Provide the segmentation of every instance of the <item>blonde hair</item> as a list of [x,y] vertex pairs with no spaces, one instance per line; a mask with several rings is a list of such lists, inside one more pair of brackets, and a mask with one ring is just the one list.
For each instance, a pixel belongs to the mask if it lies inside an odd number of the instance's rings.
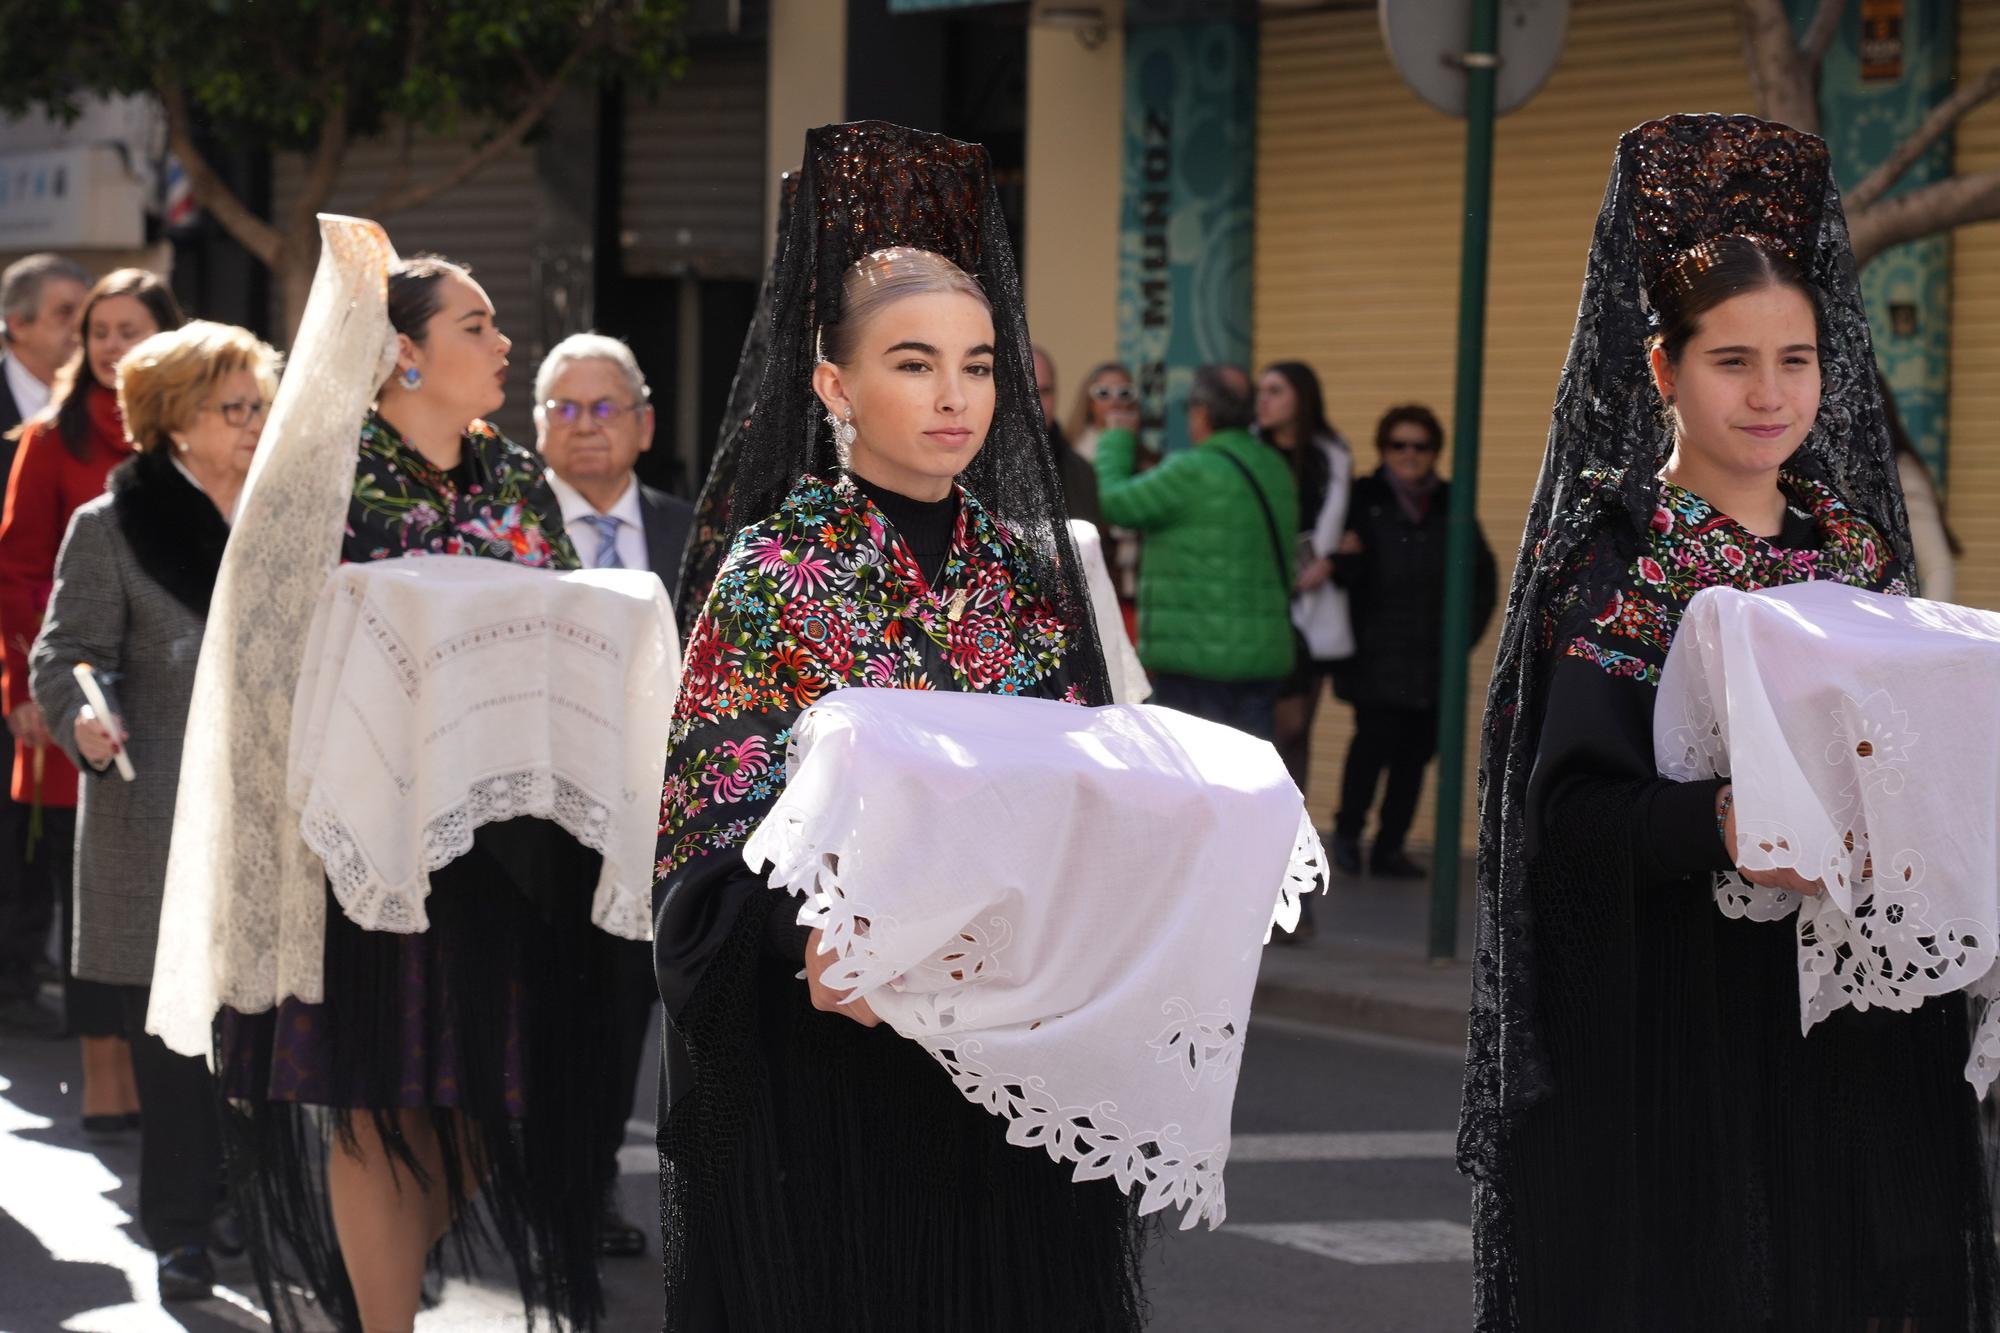
[[168,446],[172,432],[189,427],[216,386],[238,371],[250,370],[267,400],[275,395],[280,359],[279,353],[243,328],[211,321],[196,320],[170,331],[155,333],[136,345],[119,365],[117,392],[127,434],[139,452],[151,452]]
[[931,251],[909,247],[892,247],[872,252],[850,266],[843,280],[841,318],[822,327],[821,356],[838,366],[849,366],[859,351],[859,334],[865,324],[884,308],[904,298],[924,294],[953,292],[971,297],[990,312],[992,303],[976,279],[943,256]]

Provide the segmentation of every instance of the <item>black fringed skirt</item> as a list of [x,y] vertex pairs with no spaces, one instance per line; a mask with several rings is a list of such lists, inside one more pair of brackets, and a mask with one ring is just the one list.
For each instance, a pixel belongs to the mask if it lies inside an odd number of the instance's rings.
[[[284,1001],[277,1010],[248,1015],[225,1009],[218,1030],[218,1066],[225,1095],[232,1193],[245,1219],[262,1295],[280,1328],[296,1325],[301,1291],[346,1328],[360,1326],[331,1221],[325,1174],[326,1155],[360,1115],[368,1115],[399,1169],[446,1190],[453,1204],[455,1256],[470,1269],[481,1247],[496,1246],[510,1259],[524,1304],[553,1316],[558,1328],[596,1328],[602,1304],[596,1266],[597,1178],[607,1120],[596,1101],[608,1060],[612,938],[589,923],[600,859],[547,820],[519,819],[478,829],[471,851],[431,875],[430,930],[409,936],[361,930],[328,897],[324,1004]],[[442,1149],[445,1180],[426,1180],[403,1135],[405,1112],[426,1113]]]
[[932,1055],[884,1025],[871,1029],[813,1007],[797,963],[767,948],[766,915],[796,909],[788,897],[760,887],[749,899],[669,1037],[665,1075],[671,1100],[661,1128],[663,1236],[667,1286],[666,1333],[1132,1333],[1144,1323],[1139,1267],[1145,1234],[1132,1200],[1111,1180],[1075,1183],[1072,1165],[1006,1142],[1007,1123],[965,1100]]

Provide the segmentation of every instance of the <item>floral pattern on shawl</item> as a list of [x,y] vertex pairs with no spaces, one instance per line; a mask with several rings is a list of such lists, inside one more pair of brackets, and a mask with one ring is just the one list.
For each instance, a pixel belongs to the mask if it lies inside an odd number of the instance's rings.
[[538,457],[503,437],[486,421],[474,421],[463,438],[465,467],[449,474],[435,467],[378,414],[371,413],[364,423],[342,557],[348,563],[421,555],[463,555],[505,559],[529,567],[575,569],[581,566],[564,529],[559,506]]
[[[1572,599],[1551,608],[1544,625],[1543,646],[1591,663],[1611,675],[1656,685],[1687,602],[1704,588],[1723,586],[1749,591],[1821,579],[1907,596],[1908,586],[1895,566],[1892,549],[1875,527],[1819,482],[1785,473],[1781,479],[1788,501],[1808,511],[1819,536],[1817,547],[1789,548],[1761,539],[1687,489],[1666,481],[1642,546],[1627,568],[1625,580],[1604,605],[1583,609]],[[1591,491],[1616,494],[1621,480],[1615,472],[1586,473]],[[1585,581],[1567,577],[1571,588]]]
[[664,878],[697,858],[741,846],[783,787],[785,756],[793,718],[822,695],[843,686],[957,690],[1080,701],[1066,668],[1070,629],[1036,586],[1008,531],[962,488],[953,542],[935,588],[875,505],[845,476],[834,483],[808,476],[797,484],[776,514],[739,532],[688,642],[661,807],[659,877]]

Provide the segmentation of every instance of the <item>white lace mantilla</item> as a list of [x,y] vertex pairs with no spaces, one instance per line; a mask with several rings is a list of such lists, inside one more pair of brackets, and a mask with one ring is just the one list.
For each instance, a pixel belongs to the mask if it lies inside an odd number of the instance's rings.
[[1663,672],[1655,720],[1656,757],[1662,774],[1683,780],[1728,774],[1733,782],[1741,869],[1794,868],[1826,889],[1808,898],[1752,885],[1738,873],[1717,877],[1717,904],[1728,916],[1764,922],[1796,916],[1802,1022],[1806,1029],[1842,1007],[1912,1011],[1931,997],[1964,990],[1975,1000],[1976,1033],[1965,1076],[1983,1096],[2000,1069],[2000,825],[2000,615],[1945,604],[1884,596],[1830,583],[1809,583],[1756,593],[1712,588],[1691,600]]
[[932,1053],[968,1100],[1007,1120],[1008,1141],[1072,1165],[1075,1180],[1111,1179],[1139,1196],[1142,1214],[1181,1207],[1183,1229],[1223,1221],[1231,1109],[1262,946],[1274,926],[1296,926],[1300,893],[1326,887],[1325,858],[1299,793],[1269,744],[1175,711],[1135,705],[1089,710],[1043,701],[915,691],[839,690],[804,712],[793,728],[786,791],[744,848],[745,861],[803,900],[798,921],[817,927],[835,960],[823,979],[866,1000],[885,1022]]
[[322,858],[335,899],[349,918],[365,929],[407,933],[426,930],[429,874],[469,850],[478,826],[522,816],[551,819],[604,858],[591,919],[605,930],[633,939],[650,939],[652,878],[660,785],[678,670],[677,641],[663,585],[646,571],[602,570],[564,575],[479,559],[421,558],[344,566],[327,584],[308,642],[294,725],[289,791],[305,841]]
[[384,304],[386,273],[397,257],[383,230],[371,221],[322,215],[320,260],[303,319],[241,498],[213,593],[189,709],[148,1023],[170,1048],[187,1055],[211,1053],[211,1022],[222,1004],[253,1012],[272,1007],[283,995],[319,1000],[325,898],[319,859],[306,847],[285,796],[293,701],[308,630],[323,585],[338,562],[364,415],[394,363],[395,343]]

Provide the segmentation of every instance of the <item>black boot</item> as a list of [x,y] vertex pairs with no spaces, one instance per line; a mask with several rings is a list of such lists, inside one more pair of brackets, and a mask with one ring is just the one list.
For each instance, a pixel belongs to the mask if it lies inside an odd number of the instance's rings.
[[170,1303],[203,1300],[212,1296],[216,1277],[212,1262],[205,1249],[197,1245],[176,1247],[158,1257],[158,1282],[161,1302]]
[[1336,832],[1331,841],[1330,854],[1335,868],[1345,874],[1358,875],[1361,870],[1361,856],[1358,836]]
[[1378,845],[1371,855],[1369,872],[1372,877],[1384,879],[1410,881],[1427,879],[1430,873],[1426,868],[1412,860],[1399,848],[1384,849]]

